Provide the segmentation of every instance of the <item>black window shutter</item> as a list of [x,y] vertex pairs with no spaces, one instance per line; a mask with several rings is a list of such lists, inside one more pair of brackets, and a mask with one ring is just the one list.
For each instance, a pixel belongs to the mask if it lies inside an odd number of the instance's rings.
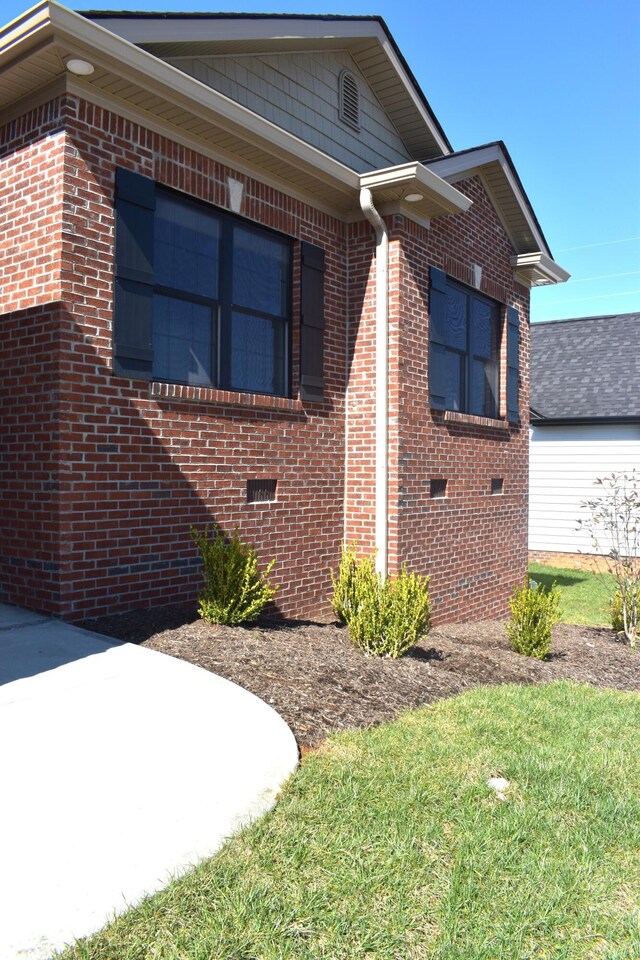
[[512,307],[507,307],[507,418],[509,422],[519,423],[519,334],[520,318],[517,310]]
[[301,314],[300,337],[300,397],[304,400],[322,400],[324,393],[324,289],[325,253],[323,249],[307,242],[301,242]]
[[446,340],[446,293],[447,287],[446,274],[438,268],[430,267],[430,308],[429,313],[430,329],[429,374],[430,404],[432,408],[441,409],[446,409],[446,351],[444,347]]
[[115,234],[115,275],[113,341],[113,372],[122,377],[151,379],[153,355],[152,344],[152,316],[154,273],[153,266],[155,185],[153,180],[119,167],[116,171]]

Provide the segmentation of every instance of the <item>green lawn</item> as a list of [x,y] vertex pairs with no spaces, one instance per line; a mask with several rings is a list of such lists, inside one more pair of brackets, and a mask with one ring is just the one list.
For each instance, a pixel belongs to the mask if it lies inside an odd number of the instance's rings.
[[[586,960],[636,960],[640,955],[640,801],[640,696],[563,683],[537,687],[480,688],[405,715],[384,727],[334,736],[319,752],[309,755],[270,815],[232,841],[212,860],[65,955],[94,960],[360,960]],[[499,800],[486,781],[497,774],[510,780],[505,801]]]
[[581,570],[551,567],[532,563],[529,568],[530,578],[549,587],[555,581],[561,593],[560,615],[563,622],[578,624],[597,625],[611,625],[609,609],[609,601],[615,590],[615,582],[609,573],[596,574]]

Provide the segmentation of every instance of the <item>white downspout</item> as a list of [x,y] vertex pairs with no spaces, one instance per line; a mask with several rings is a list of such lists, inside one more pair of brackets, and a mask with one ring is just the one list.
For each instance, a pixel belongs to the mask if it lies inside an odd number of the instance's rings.
[[360,190],[360,203],[362,211],[375,230],[376,236],[376,352],[375,375],[376,386],[375,397],[375,526],[376,569],[385,579],[388,573],[388,328],[389,324],[388,297],[388,232],[383,220],[375,208],[371,191],[367,187]]

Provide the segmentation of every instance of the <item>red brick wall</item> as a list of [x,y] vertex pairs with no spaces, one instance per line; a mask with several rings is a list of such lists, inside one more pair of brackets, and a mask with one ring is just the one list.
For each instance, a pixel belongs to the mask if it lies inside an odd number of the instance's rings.
[[60,306],[61,224],[64,158],[64,101],[53,101],[0,128],[0,371],[0,507],[0,600],[58,613],[60,600],[59,493],[61,468],[59,418],[61,313]]
[[[329,564],[335,565],[344,528],[367,549],[373,548],[375,475],[374,377],[375,341],[374,234],[367,222],[346,225],[300,202],[100,108],[69,98],[47,105],[12,126],[4,168],[8,212],[0,223],[12,255],[2,263],[5,299],[2,308],[4,367],[9,373],[2,384],[3,428],[8,444],[1,480],[9,508],[2,520],[2,598],[74,619],[195,597],[199,566],[188,528],[212,520],[230,531],[236,524],[264,561],[276,557],[277,607],[286,616],[308,616],[326,608]],[[114,171],[119,164],[222,208],[227,208],[226,175],[245,182],[243,216],[326,249],[326,398],[321,404],[122,379],[111,375]],[[526,563],[526,427],[506,429],[448,422],[428,406],[428,266],[434,264],[467,283],[471,262],[484,266],[483,291],[505,302],[518,304],[526,317],[528,292],[512,283],[509,242],[478,181],[460,185],[471,192],[475,203],[468,214],[435,221],[428,232],[401,217],[391,218],[390,441],[390,568],[404,563],[431,575],[438,619],[464,619],[505,613],[505,599]],[[277,479],[276,503],[246,504],[246,481],[257,476]],[[528,404],[527,322],[523,322],[521,410]],[[448,500],[431,501],[427,489],[432,476],[449,478]],[[295,398],[298,378],[297,308],[294,302],[293,381]],[[487,487],[494,475],[505,479],[505,494],[491,497]],[[345,428],[348,438],[345,511]]]
[[63,181],[65,100],[58,100],[42,106],[0,128],[0,284],[0,314],[58,300],[60,295],[62,185]]
[[[515,584],[523,580],[527,559],[528,405],[528,290],[513,282],[510,259],[514,252],[478,178],[455,185],[474,201],[468,213],[434,220],[428,230],[399,215],[387,218],[390,242],[389,415],[389,567],[393,572],[403,564],[430,577],[435,619],[440,621],[477,619],[508,614],[507,600]],[[483,266],[482,293],[519,309],[521,320],[521,426],[486,424],[466,418],[450,419],[443,412],[430,410],[428,374],[429,332],[429,266],[436,266],[462,282],[470,284],[472,264]],[[368,270],[374,244],[372,229],[359,224],[352,229],[350,286],[352,295],[351,377],[349,391],[347,535],[368,551],[373,549],[375,481],[372,446],[375,436],[374,367],[375,290],[373,272]],[[447,479],[447,498],[430,498],[430,479]],[[501,380],[502,392],[501,414],[505,414],[506,343],[503,339]],[[491,478],[503,478],[503,494],[491,495]],[[358,334],[356,317],[362,311]]]
[[[256,546],[262,559],[277,558],[272,578],[280,585],[276,606],[286,615],[309,615],[326,605],[329,565],[336,562],[343,530],[344,314],[344,227],[338,221],[178,145],[100,109],[70,100],[67,106],[63,183],[61,291],[57,335],[60,341],[58,400],[60,442],[63,449],[59,485],[60,585],[56,613],[72,619],[194,597],[199,586],[197,559],[188,529],[212,520],[230,531],[238,523],[242,536]],[[122,165],[223,208],[227,206],[226,173],[245,182],[243,215],[292,236],[322,245],[328,254],[326,396],[322,404],[228,393],[195,387],[150,384],[111,376],[114,166]],[[277,478],[277,503],[247,504],[246,481],[255,477]],[[31,542],[29,510],[23,510],[7,523],[8,563],[14,563],[22,534]],[[50,610],[43,592],[34,584],[31,600],[9,579],[4,599]],[[32,233],[21,237],[24,260],[37,245]],[[33,150],[43,151],[47,142],[35,128]],[[294,336],[294,385],[297,380],[297,341]],[[34,397],[33,409],[45,412],[42,400]],[[42,289],[41,300],[47,301],[52,291]]]
[[59,367],[60,317],[58,308],[44,306],[0,316],[0,451],[0,497],[1,509],[0,532],[0,601],[36,608],[48,613],[59,613],[60,591],[59,502],[60,476],[65,466],[61,461],[59,418]]

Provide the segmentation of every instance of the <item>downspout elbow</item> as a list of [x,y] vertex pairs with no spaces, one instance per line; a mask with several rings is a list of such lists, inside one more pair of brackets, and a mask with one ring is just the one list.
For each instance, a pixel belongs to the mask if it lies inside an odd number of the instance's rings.
[[376,233],[377,243],[380,244],[388,235],[386,226],[382,218],[374,206],[372,193],[370,189],[362,187],[360,191],[360,203],[362,211],[367,219],[373,227]]

